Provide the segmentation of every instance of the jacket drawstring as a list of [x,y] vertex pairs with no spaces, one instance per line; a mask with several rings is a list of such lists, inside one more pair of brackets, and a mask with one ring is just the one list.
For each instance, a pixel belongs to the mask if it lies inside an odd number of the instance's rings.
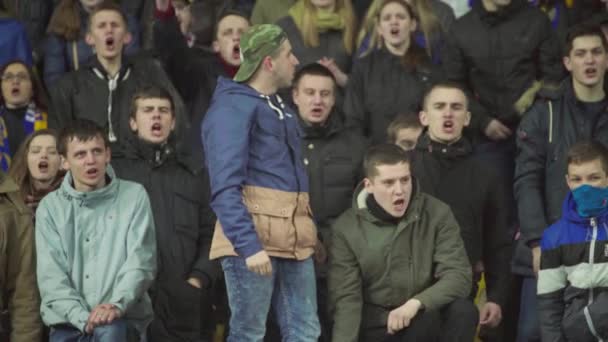
[[271,100],[269,96],[261,94],[260,93],[260,97],[266,99],[271,109],[277,113],[280,120],[284,120],[284,112],[281,110],[284,109],[284,105],[281,98],[277,95],[276,96],[278,100],[280,108],[274,105]]
[[[108,87],[109,91],[108,98],[107,110],[108,134],[108,138],[110,142],[116,142],[117,138],[113,128],[112,118],[113,100],[113,93],[116,89],[118,85],[118,81],[120,78],[120,72],[112,78],[108,78]],[[93,69],[97,76],[103,79],[105,78],[101,72],[98,69],[94,68]],[[130,69],[128,69],[122,78],[123,81],[127,79],[130,73]]]

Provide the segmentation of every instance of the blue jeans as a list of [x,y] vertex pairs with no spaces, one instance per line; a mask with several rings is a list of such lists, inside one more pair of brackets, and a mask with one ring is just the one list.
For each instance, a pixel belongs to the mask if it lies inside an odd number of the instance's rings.
[[100,326],[95,328],[92,335],[88,335],[81,332],[79,330],[68,325],[57,327],[52,327],[51,329],[49,342],[127,342],[128,328],[126,321],[119,319],[108,325]]
[[316,342],[320,334],[320,324],[317,316],[316,283],[313,261],[309,258],[303,261],[271,257],[272,267],[272,276],[262,276],[248,270],[244,258],[240,257],[225,257],[220,261],[224,272],[229,305],[231,311],[229,336],[226,342],[261,342],[264,337],[268,312],[272,304],[281,333],[283,342]]
[[537,280],[533,277],[524,277],[522,283],[521,296],[520,313],[518,325],[518,331],[517,342],[537,342],[541,341],[540,334],[540,325],[538,312],[537,295]]

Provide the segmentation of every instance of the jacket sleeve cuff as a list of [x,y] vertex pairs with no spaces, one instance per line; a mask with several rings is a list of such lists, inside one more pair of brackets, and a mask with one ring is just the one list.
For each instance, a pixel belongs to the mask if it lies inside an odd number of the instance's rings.
[[245,246],[241,248],[236,249],[237,254],[242,257],[247,258],[263,250],[264,250],[260,242],[256,239],[256,241],[253,241],[249,243]]
[[90,313],[85,310],[83,310],[75,317],[74,317],[70,320],[70,324],[84,333],[88,322],[88,320]]

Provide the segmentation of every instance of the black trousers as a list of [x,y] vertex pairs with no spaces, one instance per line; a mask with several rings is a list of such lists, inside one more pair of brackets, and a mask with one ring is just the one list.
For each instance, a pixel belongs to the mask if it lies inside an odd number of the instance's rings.
[[458,299],[439,310],[424,311],[417,314],[411,322],[409,327],[393,335],[388,335],[386,327],[380,327],[366,330],[361,332],[360,337],[360,342],[470,342],[474,341],[479,314],[477,309],[471,300],[467,299]]

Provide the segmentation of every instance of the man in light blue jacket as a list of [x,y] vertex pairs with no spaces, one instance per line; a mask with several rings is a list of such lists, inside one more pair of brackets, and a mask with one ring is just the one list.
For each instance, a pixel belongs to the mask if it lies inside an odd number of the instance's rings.
[[76,120],[61,131],[58,148],[63,160],[63,167],[68,171],[60,188],[45,197],[36,213],[37,278],[42,300],[41,313],[44,323],[51,327],[50,342],[86,341],[107,342],[119,342],[144,339],[146,327],[153,317],[151,302],[146,292],[152,283],[156,269],[156,247],[154,225],[149,199],[144,188],[139,184],[118,179],[109,164],[111,154],[106,133],[92,122],[87,120]]

